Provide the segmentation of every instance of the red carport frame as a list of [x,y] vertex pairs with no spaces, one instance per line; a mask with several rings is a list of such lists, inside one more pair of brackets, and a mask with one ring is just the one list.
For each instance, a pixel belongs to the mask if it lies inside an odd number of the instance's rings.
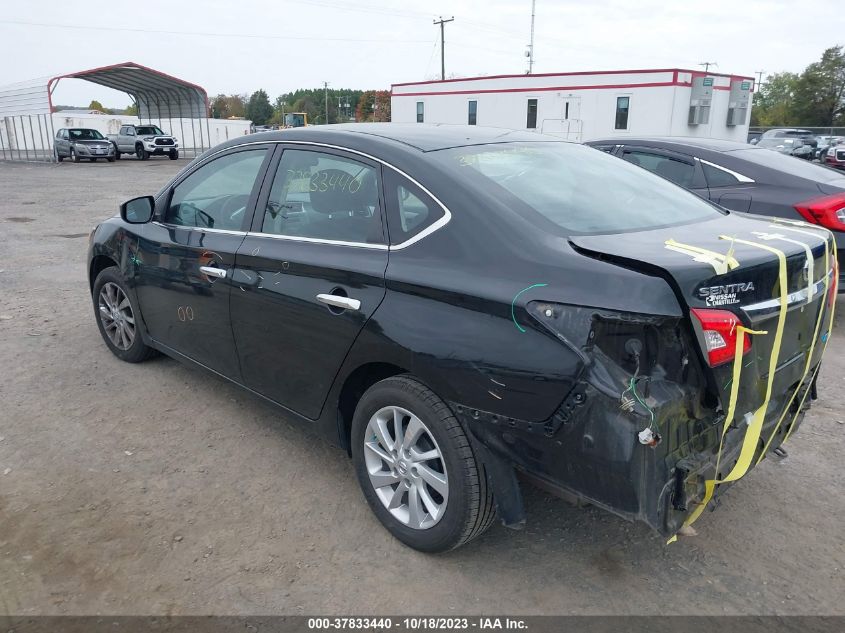
[[[173,133],[173,119],[178,119],[182,149],[193,150],[194,157],[210,147],[209,106],[207,92],[198,85],[131,61],[31,81],[0,89],[0,120],[6,132],[5,142],[0,129],[0,159],[38,161],[55,161],[52,141],[55,134],[52,119],[53,108],[52,95],[60,80],[70,78],[84,80],[127,93],[136,105],[139,121],[152,124],[155,120],[161,128],[169,127],[168,132]],[[191,147],[187,148],[186,119],[190,120]],[[169,126],[165,126],[163,120],[169,120]]]

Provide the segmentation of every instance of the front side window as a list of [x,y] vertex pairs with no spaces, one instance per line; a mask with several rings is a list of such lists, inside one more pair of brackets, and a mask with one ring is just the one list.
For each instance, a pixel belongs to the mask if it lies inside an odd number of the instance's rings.
[[625,96],[623,97],[617,97],[615,119],[615,130],[627,130],[628,128],[630,97]]
[[720,211],[694,194],[625,161],[583,145],[563,142],[509,143],[456,148],[433,153],[451,169],[463,186],[477,193],[479,199],[497,199],[503,211],[517,213],[538,225],[541,229],[555,231],[564,235],[610,233],[644,230],[721,217]]
[[240,231],[256,179],[266,155],[267,149],[254,149],[234,153],[216,159],[199,168],[174,188],[165,216],[165,222],[181,226]]
[[266,207],[261,232],[291,237],[359,243],[382,244],[384,240],[379,201],[379,175],[376,168],[352,159],[322,152],[301,150],[285,150],[279,163]]
[[424,123],[424,102],[420,101],[416,103],[416,123]]
[[468,103],[468,125],[477,125],[477,100],[470,100]]
[[536,129],[537,125],[537,117],[538,99],[528,99],[527,104],[527,123],[526,127],[529,129]]
[[624,160],[644,168],[684,187],[689,188],[693,185],[695,170],[693,163],[677,159],[673,157],[644,151],[625,149],[622,156]]

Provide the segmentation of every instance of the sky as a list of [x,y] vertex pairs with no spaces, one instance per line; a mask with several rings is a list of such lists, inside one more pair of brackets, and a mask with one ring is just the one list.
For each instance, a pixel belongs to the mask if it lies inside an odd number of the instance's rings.
[[[298,88],[322,86],[324,81],[334,88],[389,89],[392,83],[440,78],[440,29],[432,23],[437,17],[456,18],[446,26],[446,76],[469,76],[524,73],[527,69],[525,51],[530,40],[531,0],[429,0],[425,3],[402,0],[164,0],[90,2],[85,0],[2,0],[0,14],[0,85],[128,61],[140,63],[203,86],[210,96],[220,93],[248,94],[262,87],[273,98]],[[702,0],[698,2],[657,0],[536,0],[534,73],[676,67],[696,70],[702,62],[717,62],[716,72],[752,76],[757,72],[801,71],[829,46],[845,44],[845,14],[838,0]],[[62,80],[54,93],[53,104],[86,106],[94,98],[107,107],[126,107],[131,100],[124,94],[80,80]]]

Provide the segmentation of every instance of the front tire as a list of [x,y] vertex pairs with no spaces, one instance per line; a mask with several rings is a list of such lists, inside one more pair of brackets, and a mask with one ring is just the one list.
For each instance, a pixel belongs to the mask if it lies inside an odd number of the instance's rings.
[[123,361],[133,363],[141,362],[154,355],[155,351],[144,343],[141,337],[139,312],[126,283],[117,268],[113,266],[100,272],[95,281],[92,294],[97,325],[103,339],[112,353]]
[[81,159],[73,148],[71,148],[70,151],[69,158],[75,163],[79,163]]
[[172,160],[176,160],[179,158],[179,154],[178,150],[174,150],[169,153],[169,158]]
[[114,158],[119,161],[121,157],[121,153],[118,149],[118,148],[117,144],[113,144],[114,150]]
[[136,148],[136,155],[138,159],[143,161],[148,160],[149,156],[149,152],[146,151],[143,146],[139,144]]
[[495,512],[491,491],[482,467],[476,460],[466,434],[447,406],[434,392],[411,376],[395,376],[376,383],[365,392],[357,405],[352,424],[352,457],[359,484],[372,511],[391,534],[411,548],[428,553],[444,552],[458,547],[483,533],[492,523]]

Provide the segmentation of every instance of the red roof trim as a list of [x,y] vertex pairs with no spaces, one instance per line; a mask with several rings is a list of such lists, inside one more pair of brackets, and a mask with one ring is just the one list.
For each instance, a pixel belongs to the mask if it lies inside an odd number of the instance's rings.
[[[418,85],[429,85],[465,81],[477,81],[491,79],[538,77],[573,76],[624,74],[636,74],[673,73],[675,77],[680,73],[690,73],[694,76],[704,76],[705,72],[676,68],[666,69],[644,69],[622,70],[565,72],[551,73],[538,73],[529,75],[523,74],[509,74],[471,77],[429,81],[394,83],[391,87]],[[733,79],[753,80],[753,77],[715,73],[706,73],[707,76],[726,77]]]
[[406,93],[393,93],[392,97],[449,95],[526,92],[562,91],[571,90],[569,91],[603,89],[613,89],[655,87],[687,86],[691,85],[680,82],[668,81],[666,82],[656,82],[633,84],[607,84],[572,86],[561,86],[539,87],[496,89],[467,90],[445,91],[433,91]]

